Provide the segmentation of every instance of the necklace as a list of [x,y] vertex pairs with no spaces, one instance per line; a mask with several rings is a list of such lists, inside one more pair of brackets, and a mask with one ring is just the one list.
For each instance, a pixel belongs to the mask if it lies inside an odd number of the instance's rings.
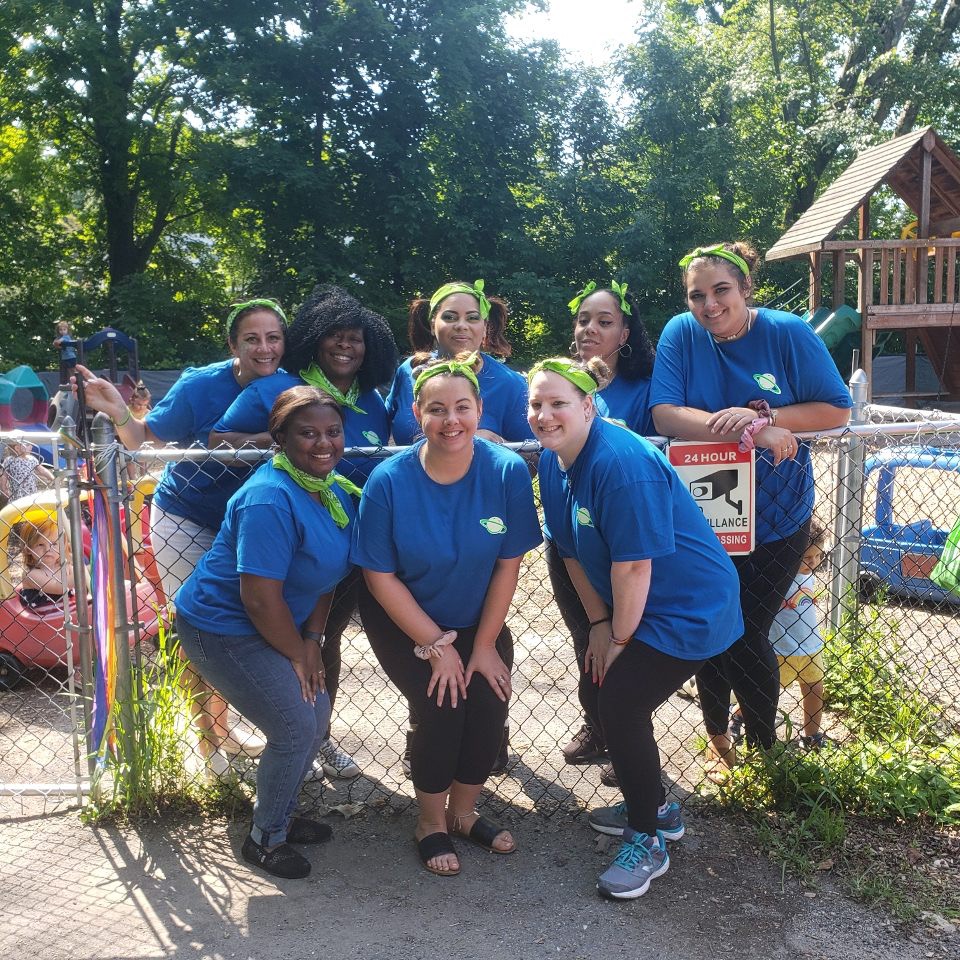
[[711,334],[714,341],[720,343],[733,341],[748,333],[751,327],[753,319],[753,311],[748,309],[748,312],[743,324],[734,334],[725,336]]

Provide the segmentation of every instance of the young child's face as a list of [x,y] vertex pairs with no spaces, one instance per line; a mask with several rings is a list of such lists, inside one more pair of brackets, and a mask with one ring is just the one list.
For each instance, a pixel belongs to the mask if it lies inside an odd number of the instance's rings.
[[811,544],[807,548],[802,557],[800,568],[802,572],[812,572],[820,565],[824,557],[824,553],[821,547]]
[[69,325],[65,322],[62,321],[57,324],[57,333],[61,335],[65,335],[69,333]]
[[23,457],[28,455],[32,450],[32,445],[24,442],[19,442],[12,445],[13,455],[17,457]]
[[[52,571],[59,566],[59,551],[56,539],[51,539],[45,534],[41,534],[38,540],[28,551],[28,565],[34,568],[42,567]],[[68,541],[64,541],[68,560],[70,554]]]

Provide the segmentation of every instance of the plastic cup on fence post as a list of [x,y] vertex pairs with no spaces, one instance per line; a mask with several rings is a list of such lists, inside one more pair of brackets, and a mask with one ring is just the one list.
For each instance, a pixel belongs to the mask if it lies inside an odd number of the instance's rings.
[[[850,609],[851,599],[856,587],[864,489],[864,444],[858,435],[852,434],[841,441],[841,450],[837,466],[837,473],[834,535],[839,547],[831,586],[828,622],[831,630],[838,631],[844,614]],[[868,392],[868,381],[864,370],[858,369],[852,375],[849,385],[853,406],[850,424],[864,423]]]

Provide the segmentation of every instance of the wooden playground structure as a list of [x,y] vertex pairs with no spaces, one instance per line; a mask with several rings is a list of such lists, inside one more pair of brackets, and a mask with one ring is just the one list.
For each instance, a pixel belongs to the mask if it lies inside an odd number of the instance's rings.
[[[960,159],[929,125],[863,151],[765,255],[767,260],[806,258],[809,264],[809,308],[811,317],[821,306],[824,269],[832,269],[833,309],[844,305],[845,269],[850,260],[857,265],[858,307],[861,320],[861,363],[872,385],[873,349],[878,331],[903,331],[906,353],[904,403],[911,406],[921,399],[960,402],[960,328],[960,278],[957,261],[960,248]],[[876,190],[885,185],[898,195],[917,216],[914,238],[872,239],[870,201]],[[934,395],[916,390],[916,355],[920,345],[940,381],[940,392]],[[856,239],[835,239],[856,217]]]

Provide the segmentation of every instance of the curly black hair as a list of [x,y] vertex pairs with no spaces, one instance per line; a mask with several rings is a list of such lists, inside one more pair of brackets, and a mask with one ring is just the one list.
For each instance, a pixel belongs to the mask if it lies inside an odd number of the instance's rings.
[[363,331],[365,355],[357,376],[360,390],[364,392],[387,383],[392,379],[398,363],[398,351],[391,328],[385,319],[362,305],[356,298],[338,286],[323,284],[315,287],[298,311],[287,333],[286,346],[282,366],[290,373],[296,375],[315,361],[319,341],[341,329],[359,329]]
[[[621,351],[617,364],[617,374],[627,380],[649,379],[652,375],[655,356],[655,350],[640,314],[640,305],[634,294],[628,290],[625,299],[631,310],[631,314],[623,313],[623,320],[629,331],[628,337],[621,349],[630,348],[625,355]],[[619,304],[620,295],[608,287],[598,287],[593,293],[605,292],[611,294]],[[576,329],[577,317],[573,316],[573,324]]]

